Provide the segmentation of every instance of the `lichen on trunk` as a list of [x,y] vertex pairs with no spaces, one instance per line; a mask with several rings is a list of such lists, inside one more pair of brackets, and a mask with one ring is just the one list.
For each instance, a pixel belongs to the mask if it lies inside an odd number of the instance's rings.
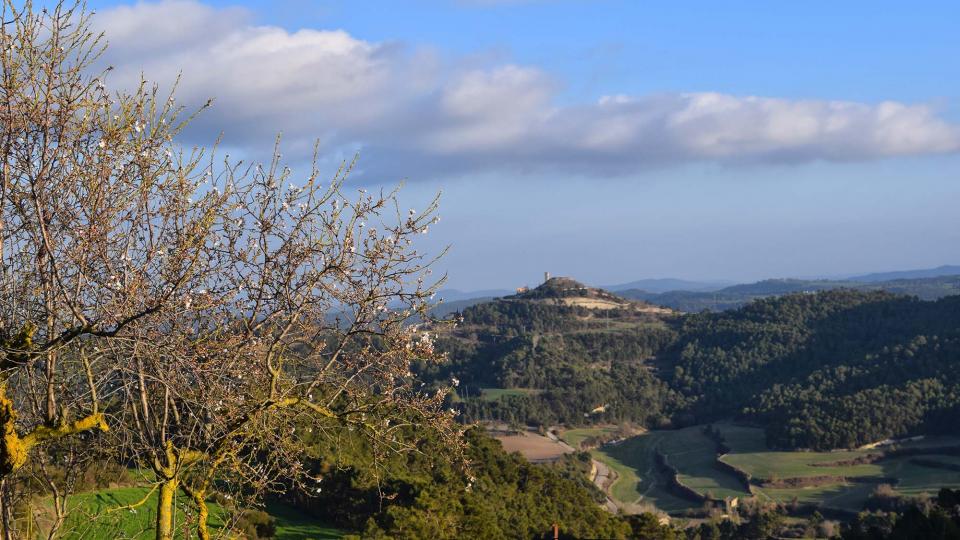
[[178,486],[178,482],[176,478],[170,478],[163,481],[160,486],[157,510],[156,533],[157,540],[172,540],[173,536],[174,512],[174,497]]
[[35,427],[25,435],[21,436],[16,429],[17,414],[12,400],[7,396],[6,385],[0,383],[0,428],[2,428],[2,438],[0,438],[0,476],[5,477],[19,469],[27,462],[30,450],[40,443],[92,430],[109,431],[109,427],[103,414],[98,412],[69,423],[64,417],[56,426],[40,425]]

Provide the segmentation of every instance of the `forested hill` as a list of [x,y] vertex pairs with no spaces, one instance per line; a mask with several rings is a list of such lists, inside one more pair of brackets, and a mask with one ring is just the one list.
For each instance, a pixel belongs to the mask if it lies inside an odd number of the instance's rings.
[[960,295],[929,302],[887,293],[838,290],[756,301],[741,309],[720,314],[700,314],[685,317],[677,330],[677,340],[657,355],[666,382],[687,400],[676,417],[689,422],[737,415],[765,426],[770,446],[790,448],[818,448],[853,447],[890,437],[955,429],[960,398]]
[[673,332],[667,322],[674,317],[673,312],[640,302],[630,301],[564,278],[553,278],[543,285],[527,292],[467,308],[460,314],[462,321],[457,328],[440,336],[437,344],[450,354],[450,362],[442,366],[420,367],[420,375],[428,380],[441,381],[458,380],[459,405],[466,420],[493,419],[511,422],[549,425],[628,421],[648,425],[665,422],[664,409],[671,402],[666,385],[652,374],[648,360],[674,340]]
[[440,339],[440,346],[449,352],[452,362],[442,368],[422,369],[427,380],[460,380],[458,406],[467,420],[492,419],[548,425],[630,421],[650,427],[676,426],[734,417],[765,427],[771,446],[785,448],[825,448],[853,447],[891,437],[958,429],[960,414],[960,295],[927,301],[880,291],[832,290],[757,300],[741,308],[725,312],[682,315],[623,300],[606,292],[566,283],[471,307],[462,312],[463,324]]

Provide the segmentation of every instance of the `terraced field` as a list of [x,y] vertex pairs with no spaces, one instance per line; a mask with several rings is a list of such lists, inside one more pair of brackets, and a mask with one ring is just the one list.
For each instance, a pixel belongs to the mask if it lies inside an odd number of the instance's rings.
[[[592,452],[595,458],[605,463],[620,476],[609,489],[611,496],[625,511],[638,504],[652,504],[662,510],[673,513],[702,505],[696,495],[718,500],[753,496],[783,503],[794,502],[850,511],[858,511],[880,483],[889,483],[902,495],[934,493],[941,487],[960,487],[960,456],[942,452],[943,448],[960,447],[960,438],[931,438],[897,444],[897,450],[910,450],[913,454],[879,459],[888,448],[880,448],[830,452],[787,452],[766,450],[763,430],[726,423],[713,426],[721,433],[731,452],[719,457],[720,461],[749,475],[751,482],[749,493],[743,478],[718,462],[716,442],[704,433],[703,425],[677,430],[648,432],[614,445],[606,445]],[[677,481],[694,492],[696,496],[685,495],[673,485],[663,467],[657,467],[656,457],[658,453],[677,471]],[[571,446],[596,432],[590,430],[572,430],[563,434]]]
[[[655,465],[657,452],[663,455],[669,464],[677,469],[679,482],[697,492],[717,498],[750,496],[735,476],[718,468],[716,464],[715,443],[704,435],[700,426],[673,431],[655,431],[642,434],[613,445],[608,445],[592,451],[594,458],[605,463],[618,474],[618,479],[610,488],[612,498],[623,508],[638,505],[651,504],[664,511],[674,512],[701,505],[681,497],[669,488],[669,477]],[[576,430],[575,434],[567,431],[563,435],[571,445],[584,437],[584,430]]]
[[[769,482],[784,482],[790,479],[806,479],[815,485],[788,487],[752,487],[757,496],[785,503],[793,501],[852,511],[859,511],[878,484],[891,483],[897,492],[906,495],[933,494],[941,487],[956,487],[960,481],[960,470],[949,470],[950,465],[960,465],[960,457],[948,455],[930,454],[889,458],[874,462],[854,463],[882,454],[883,448],[828,452],[778,452],[765,450],[762,430],[728,424],[717,424],[717,428],[732,451],[719,459],[746,472],[756,479]],[[936,437],[899,444],[896,448],[922,451],[927,448],[934,452],[939,448],[960,445],[960,437]],[[916,460],[929,460],[942,465],[938,467],[917,464]]]

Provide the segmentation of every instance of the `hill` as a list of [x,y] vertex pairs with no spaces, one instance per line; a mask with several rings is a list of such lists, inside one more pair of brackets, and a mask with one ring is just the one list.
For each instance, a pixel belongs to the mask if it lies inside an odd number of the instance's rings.
[[687,398],[676,417],[680,422],[709,421],[733,415],[765,428],[769,446],[783,448],[849,448],[893,437],[956,430],[960,400],[960,295],[929,302],[877,291],[837,290],[759,300],[737,310],[716,314],[705,313],[684,317],[677,331],[677,340],[656,356],[667,385]]
[[960,275],[960,266],[954,265],[943,265],[935,268],[915,270],[884,272],[847,277],[846,280],[860,282],[878,282],[908,279],[918,279]]
[[569,278],[552,278],[537,288],[463,309],[459,326],[438,336],[438,345],[449,354],[450,363],[442,366],[419,366],[419,376],[438,383],[456,379],[460,409],[467,420],[489,419],[510,422],[548,425],[630,421],[647,425],[660,421],[667,390],[652,372],[647,360],[674,338],[666,321],[675,316],[672,310],[619,297],[601,289],[591,288]]
[[659,293],[682,290],[702,292],[718,290],[736,283],[725,281],[696,281],[668,278],[660,278],[658,279],[643,279],[615,285],[603,286],[603,289],[617,293],[621,291],[630,290],[643,290],[652,293]]
[[693,313],[703,311],[723,311],[737,308],[758,299],[795,293],[808,293],[843,288],[865,291],[884,290],[898,294],[914,296],[927,300],[934,300],[946,296],[960,294],[960,275],[937,276],[879,281],[775,279],[764,280],[756,283],[736,285],[709,292],[695,291],[673,291],[657,293],[634,289],[617,292],[623,297],[640,300],[686,312]]
[[479,298],[493,298],[500,297],[512,294],[513,291],[502,289],[489,289],[483,290],[465,291],[454,289],[445,288],[438,291],[437,296],[445,302],[450,302],[467,300]]
[[[741,306],[755,299],[800,292],[809,292],[839,288],[854,288],[860,290],[885,290],[899,294],[911,295],[930,300],[953,294],[960,294],[960,265],[943,265],[935,268],[875,273],[853,276],[806,279],[786,278],[768,279],[753,283],[739,284],[731,281],[713,280],[698,281],[670,278],[644,279],[596,288],[611,292],[623,298],[645,301],[685,312],[698,312],[704,310],[721,311]],[[498,289],[463,291],[455,289],[443,289],[437,293],[442,303],[433,310],[433,316],[441,317],[479,303],[514,294],[512,290]]]
[[346,530],[361,531],[361,538],[536,538],[550,530],[553,523],[559,522],[571,537],[626,538],[629,528],[626,521],[603,510],[599,503],[603,498],[586,478],[590,463],[581,456],[571,456],[557,463],[534,465],[519,455],[506,453],[498,441],[487,436],[480,429],[472,428],[464,433],[464,459],[470,464],[467,471],[450,458],[450,448],[430,432],[422,433],[423,439],[415,452],[390,452],[378,457],[370,441],[354,432],[344,431],[335,443],[316,447],[316,453],[325,457],[317,465],[324,473],[322,493],[287,494],[298,512],[317,516]]
[[[489,419],[538,425],[630,422],[648,427],[688,425],[736,417],[764,428],[771,447],[828,449],[855,447],[885,438],[948,431],[960,405],[960,295],[927,301],[879,290],[836,289],[810,292],[800,280],[772,280],[736,290],[758,294],[785,289],[804,291],[756,300],[743,307],[719,313],[679,314],[563,278],[554,278],[535,289],[464,309],[461,326],[441,336],[438,343],[452,358],[447,366],[423,366],[420,373],[429,381],[459,380],[458,405],[467,420]],[[885,282],[911,292],[927,286],[935,295],[958,285],[959,277]],[[815,282],[827,287],[835,282]]]
[[489,296],[487,297],[480,297],[449,301],[444,301],[430,310],[430,316],[437,318],[445,318],[454,313],[459,313],[467,308],[477,304],[493,301],[498,297]]
[[[840,281],[772,280],[729,288],[728,294],[771,295],[725,311],[688,314],[665,310],[566,278],[555,278],[532,290],[468,307],[460,313],[461,325],[441,333],[436,343],[451,356],[448,366],[418,366],[421,377],[436,384],[460,382],[453,404],[466,422],[489,420],[537,426],[557,426],[573,447],[583,446],[617,478],[604,484],[607,494],[627,513],[654,506],[678,514],[731,498],[746,498],[851,514],[874,502],[873,488],[885,482],[904,495],[934,494],[942,486],[960,486],[960,475],[954,473],[960,446],[960,298],[943,294],[960,285],[956,276],[860,284],[863,290],[836,287]],[[645,428],[634,438],[596,447],[624,432],[617,424]],[[885,441],[924,436],[925,441],[884,446]]]

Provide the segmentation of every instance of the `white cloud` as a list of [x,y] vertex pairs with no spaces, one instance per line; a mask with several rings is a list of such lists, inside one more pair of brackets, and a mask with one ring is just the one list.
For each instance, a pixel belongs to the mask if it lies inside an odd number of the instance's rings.
[[97,16],[111,44],[107,60],[117,66],[112,85],[133,85],[142,73],[166,85],[182,71],[179,98],[195,104],[215,96],[215,108],[203,114],[188,136],[194,142],[209,142],[223,129],[229,145],[247,149],[268,147],[275,132],[283,130],[289,149],[305,153],[319,137],[328,153],[365,148],[364,168],[382,174],[389,169],[413,177],[494,170],[533,171],[560,169],[596,176],[628,173],[645,167],[692,161],[761,162],[845,161],[960,151],[960,128],[941,119],[928,106],[886,102],[875,105],[843,101],[799,100],[703,93],[638,96],[612,95],[589,104],[556,106],[557,82],[536,67],[509,65],[467,68],[445,65],[435,52],[361,40],[344,31],[305,29],[294,32],[254,23],[250,14],[240,9],[218,9],[187,0],[170,0],[111,9]]

